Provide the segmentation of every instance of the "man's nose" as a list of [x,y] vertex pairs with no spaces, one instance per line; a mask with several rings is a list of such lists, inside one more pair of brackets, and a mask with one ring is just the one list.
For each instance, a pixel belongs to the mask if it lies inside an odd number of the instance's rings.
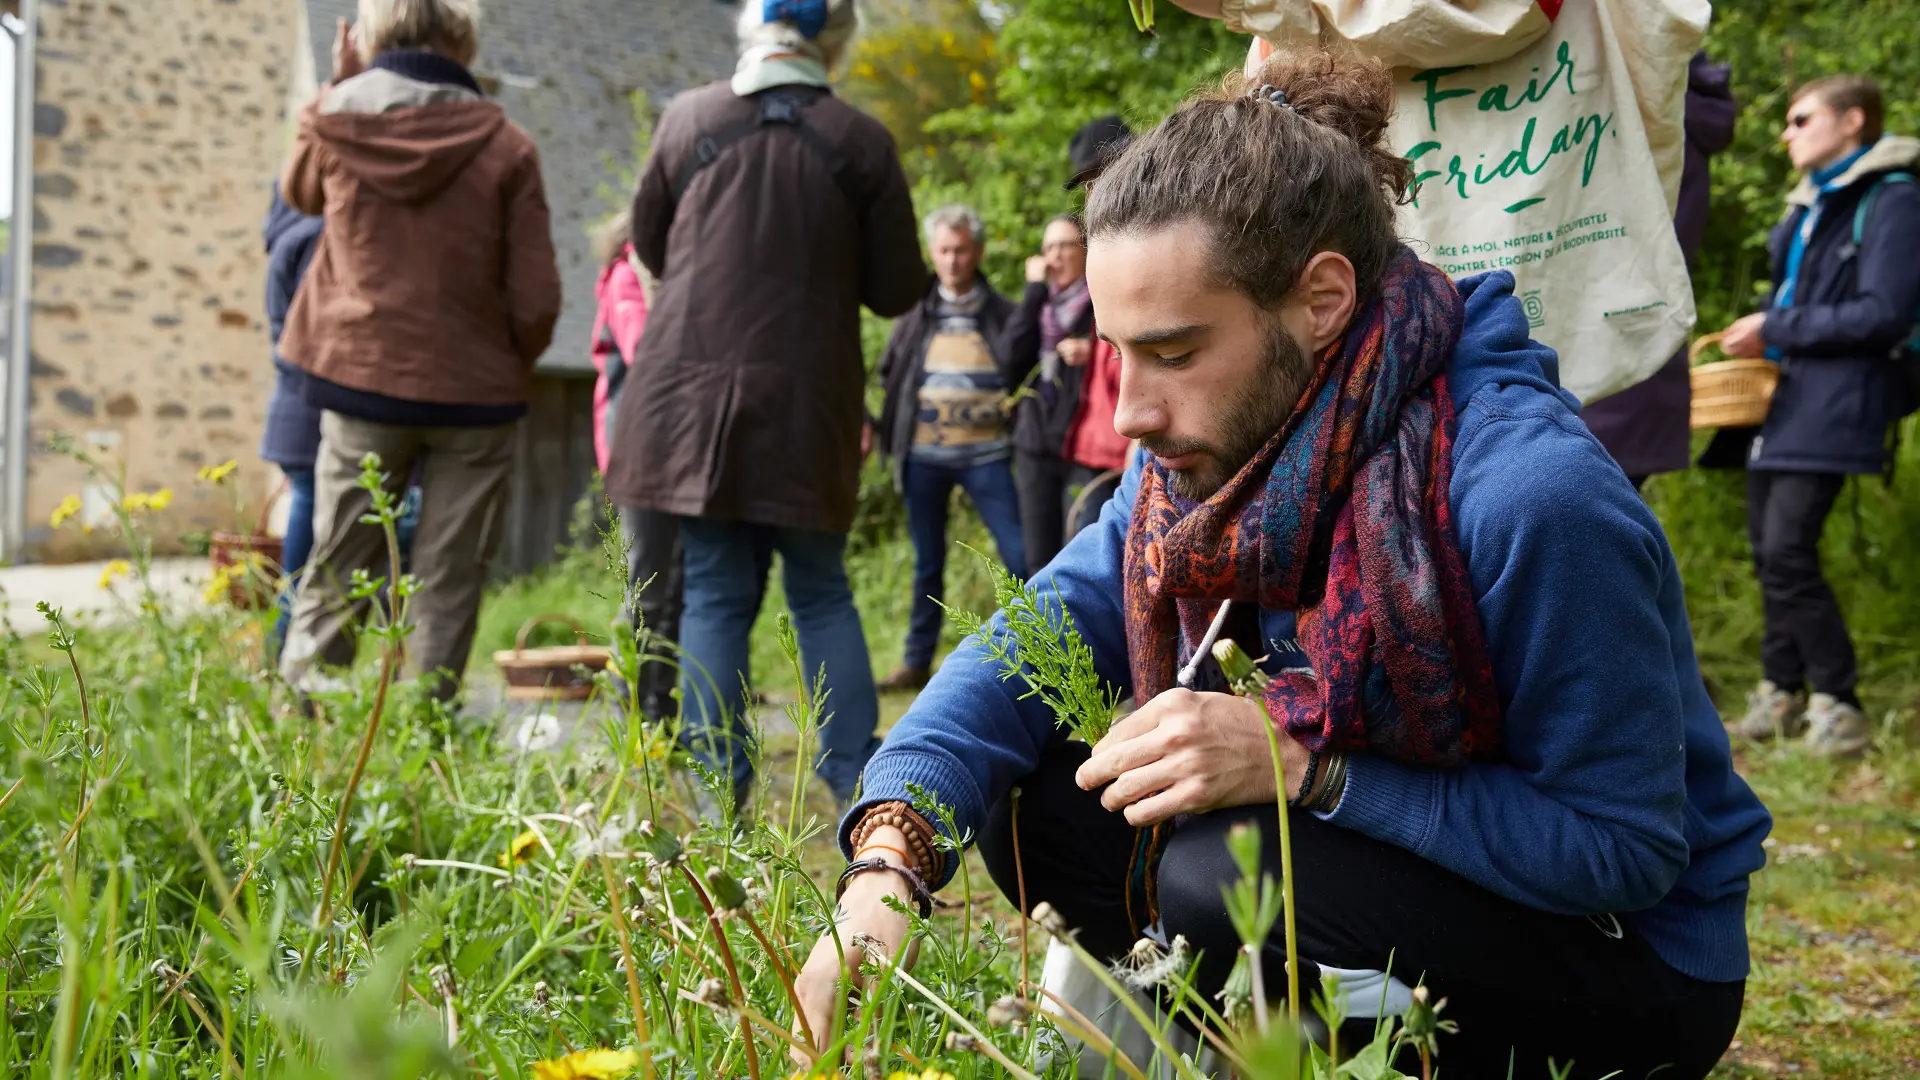
[[1114,425],[1116,433],[1128,439],[1139,439],[1156,434],[1166,428],[1167,420],[1164,406],[1149,394],[1144,380],[1135,373],[1135,365],[1122,361]]

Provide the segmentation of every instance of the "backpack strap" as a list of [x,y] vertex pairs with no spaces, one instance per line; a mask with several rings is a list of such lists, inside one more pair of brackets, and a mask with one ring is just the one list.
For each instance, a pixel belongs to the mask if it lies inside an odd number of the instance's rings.
[[836,145],[805,122],[803,111],[821,94],[800,92],[789,89],[774,89],[759,94],[759,111],[754,117],[734,122],[701,137],[695,142],[693,155],[674,180],[669,194],[676,206],[698,173],[717,159],[724,150],[748,136],[777,125],[795,132],[825,164],[850,205],[858,205],[850,186],[847,158]]
[[1856,251],[1863,239],[1866,225],[1873,205],[1877,198],[1882,187],[1889,183],[1916,183],[1916,177],[1908,172],[1895,171],[1883,174],[1873,183],[1856,207],[1852,228],[1852,244]]

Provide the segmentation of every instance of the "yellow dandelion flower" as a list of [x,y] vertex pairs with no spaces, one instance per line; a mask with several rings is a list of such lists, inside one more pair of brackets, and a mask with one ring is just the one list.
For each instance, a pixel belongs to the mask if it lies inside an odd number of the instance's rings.
[[231,459],[218,465],[206,466],[199,470],[198,475],[202,481],[217,484],[223,483],[237,468],[237,461]]
[[138,512],[148,509],[151,504],[151,496],[146,493],[127,493],[122,500],[122,507],[130,512]]
[[674,748],[673,740],[655,731],[636,746],[636,764],[664,764],[668,762]]
[[638,1054],[630,1050],[614,1050],[602,1048],[575,1052],[556,1059],[533,1062],[532,1068],[535,1080],[614,1080],[632,1071],[638,1064]]
[[537,853],[540,846],[540,838],[536,832],[529,830],[515,836],[510,843],[508,851],[499,858],[500,866],[509,868],[518,863],[527,861]]
[[148,495],[148,506],[155,511],[164,510],[170,505],[173,495],[170,488],[162,488]]
[[58,504],[52,513],[50,520],[51,527],[58,529],[68,520],[79,514],[82,509],[82,501],[78,495],[69,494]]
[[228,598],[233,577],[230,567],[220,567],[213,572],[203,593],[203,601],[209,605],[217,605]]
[[126,559],[113,559],[103,567],[99,583],[101,589],[107,589],[116,578],[130,574],[133,570],[131,565]]
[[977,70],[970,70],[968,74],[968,82],[973,93],[977,95],[984,94],[989,86],[985,77]]
[[888,1076],[887,1080],[955,1080],[954,1075],[943,1071],[934,1066],[928,1066],[921,1072],[917,1074],[896,1070]]

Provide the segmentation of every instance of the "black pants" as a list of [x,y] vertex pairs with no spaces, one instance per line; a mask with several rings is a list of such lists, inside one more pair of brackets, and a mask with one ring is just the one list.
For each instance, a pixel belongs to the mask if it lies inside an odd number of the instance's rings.
[[1027,566],[1026,576],[1034,576],[1056,556],[1069,538],[1097,519],[1100,511],[1119,484],[1117,475],[1087,493],[1076,520],[1067,522],[1067,515],[1081,492],[1102,475],[1102,471],[1075,464],[1058,457],[1021,450],[1015,453],[1015,478]]
[[1844,475],[1750,470],[1747,481],[1748,528],[1754,562],[1763,597],[1764,621],[1761,656],[1764,677],[1790,692],[1807,686],[1856,705],[1856,657],[1838,601],[1823,575],[1819,558],[1819,544],[1825,523],[1845,483]]
[[1015,457],[1015,481],[1019,504],[1023,542],[1027,564],[1024,575],[1030,577],[1057,555],[1065,540],[1065,512],[1071,497],[1067,495],[1069,463],[1057,456],[1018,450]]
[[[1547,1077],[1547,1057],[1575,1064],[1574,1077],[1599,1078],[1616,1069],[1637,1080],[1663,1065],[1657,1080],[1689,1080],[1706,1076],[1729,1044],[1740,1019],[1745,983],[1709,983],[1686,977],[1666,964],[1632,929],[1614,918],[1552,915],[1508,901],[1410,852],[1298,812],[1291,818],[1298,942],[1303,959],[1351,969],[1388,970],[1410,985],[1424,979],[1461,1031],[1441,1038],[1439,1064],[1451,1078],[1507,1078],[1510,1052],[1515,1078]],[[1084,744],[1067,743],[1047,751],[1016,797],[1026,904],[1052,903],[1095,956],[1118,957],[1132,946],[1124,884],[1136,830],[1073,783],[1073,772],[1088,756]],[[1211,996],[1223,985],[1239,943],[1225,913],[1221,887],[1239,876],[1223,844],[1228,828],[1245,820],[1259,824],[1266,872],[1281,877],[1275,808],[1266,804],[1190,817],[1174,834],[1158,871],[1158,898],[1166,933],[1184,935],[1199,953],[1198,990]],[[1018,902],[1011,798],[994,806],[979,840],[980,853],[999,889]],[[1273,1001],[1285,996],[1284,941],[1277,927],[1263,967]],[[1303,987],[1312,985],[1313,965],[1303,963]]]
[[679,519],[672,514],[622,507],[619,511],[620,526],[629,548],[629,588],[639,590],[631,617],[636,626],[643,624],[652,632],[655,645],[650,651],[670,662],[644,662],[640,674],[640,703],[643,714],[652,717],[673,716],[676,707],[670,695],[679,680],[672,650],[664,645],[678,643],[683,606],[684,575]]

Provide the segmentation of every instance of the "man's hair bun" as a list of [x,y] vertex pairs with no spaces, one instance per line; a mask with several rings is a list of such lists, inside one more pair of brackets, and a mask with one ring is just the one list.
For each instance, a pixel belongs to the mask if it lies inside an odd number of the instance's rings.
[[1237,71],[1228,76],[1214,95],[1220,100],[1229,100],[1253,93],[1256,88],[1270,86],[1281,93],[1297,115],[1346,136],[1362,149],[1384,190],[1398,203],[1406,201],[1414,183],[1411,162],[1389,148],[1386,139],[1394,108],[1394,86],[1391,70],[1378,60],[1328,51],[1279,51],[1267,58],[1252,76]]
[[1393,207],[1409,198],[1414,176],[1411,163],[1387,146],[1395,93],[1391,71],[1376,61],[1314,49],[1277,53],[1252,74],[1235,73],[1198,94],[1149,132],[1135,139],[1095,183],[1086,208],[1088,241],[1097,243],[1102,236],[1153,229],[1182,221],[1198,221],[1211,228],[1217,277],[1267,307],[1288,294],[1308,260],[1319,251],[1336,251],[1352,262],[1363,299],[1373,292],[1400,246]]

